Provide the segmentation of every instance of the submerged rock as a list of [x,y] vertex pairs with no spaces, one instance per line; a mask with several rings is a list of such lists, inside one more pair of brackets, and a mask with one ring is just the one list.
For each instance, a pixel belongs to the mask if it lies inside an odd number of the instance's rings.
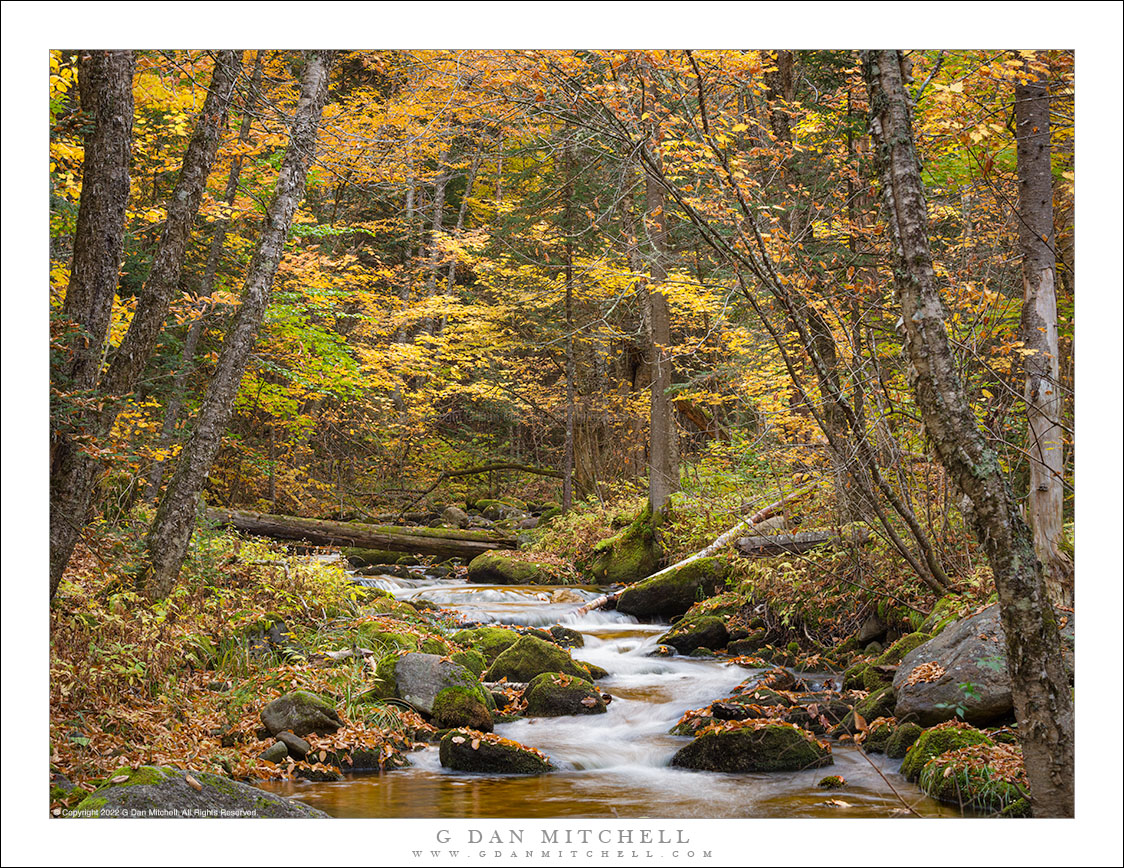
[[287,730],[300,737],[312,733],[323,735],[332,734],[343,725],[341,720],[333,705],[321,696],[308,691],[298,690],[287,694],[269,703],[261,712],[262,723],[273,736]]
[[127,769],[110,779],[128,776],[126,780],[108,784],[93,792],[77,806],[76,810],[89,817],[172,818],[182,819],[203,817],[234,818],[328,818],[328,814],[298,802],[213,774],[202,772],[189,772],[167,767],[144,766],[134,770]]
[[702,735],[676,753],[671,762],[672,766],[706,771],[741,772],[795,771],[826,766],[833,763],[830,748],[799,727],[789,724],[757,720],[726,725],[724,730]]
[[466,729],[457,729],[449,732],[441,740],[439,750],[440,762],[442,766],[458,771],[500,774],[539,774],[555,770],[555,766],[540,752],[517,743],[494,735]]

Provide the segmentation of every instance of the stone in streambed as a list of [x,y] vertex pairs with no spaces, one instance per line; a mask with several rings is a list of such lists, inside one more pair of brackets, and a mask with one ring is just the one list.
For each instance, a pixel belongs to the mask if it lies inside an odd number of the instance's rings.
[[726,578],[726,564],[719,558],[700,558],[667,573],[640,581],[621,592],[616,607],[618,611],[641,618],[654,617],[668,618],[683,615],[698,601],[715,595],[724,587]]
[[590,681],[557,672],[548,672],[537,676],[530,681],[523,693],[527,705],[525,714],[530,717],[551,717],[588,714],[601,714],[607,711],[606,704],[599,690]]
[[555,645],[532,636],[521,636],[517,641],[497,656],[483,676],[483,680],[491,682],[502,680],[524,683],[545,672],[560,672],[583,679],[591,677],[589,669],[571,658],[567,652]]
[[444,767],[458,771],[499,774],[539,774],[555,770],[555,766],[541,753],[512,741],[494,735],[466,729],[458,729],[448,732],[441,740],[439,750],[440,763]]
[[671,766],[705,771],[736,772],[795,771],[826,766],[833,763],[830,748],[799,727],[783,723],[772,723],[758,720],[729,725],[729,729],[702,735],[676,753],[671,762]]
[[322,697],[308,691],[298,690],[287,694],[269,703],[261,712],[261,720],[266,729],[274,736],[287,730],[301,737],[312,733],[323,735],[332,734],[342,726],[342,722],[333,705]]

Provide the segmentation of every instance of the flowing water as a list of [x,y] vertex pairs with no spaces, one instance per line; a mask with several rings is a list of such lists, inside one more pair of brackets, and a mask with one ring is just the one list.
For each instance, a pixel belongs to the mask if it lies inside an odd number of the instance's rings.
[[[353,775],[338,783],[278,783],[268,787],[340,817],[411,818],[512,818],[621,817],[718,819],[736,817],[886,817],[904,815],[955,816],[955,811],[928,798],[896,772],[900,763],[877,754],[866,757],[848,744],[833,743],[834,767],[797,772],[734,774],[707,773],[670,768],[670,758],[690,739],[667,734],[683,713],[724,696],[757,670],[728,665],[716,660],[647,656],[667,625],[643,624],[621,613],[596,611],[577,617],[574,611],[601,592],[592,588],[515,587],[471,585],[461,581],[425,579],[380,578],[368,581],[406,600],[424,599],[459,611],[474,621],[536,626],[561,623],[584,634],[585,647],[573,650],[574,658],[603,666],[611,675],[597,684],[613,697],[606,714],[553,718],[529,718],[496,726],[496,733],[545,752],[560,770],[541,776],[500,776],[452,772],[440,767],[436,745],[410,755],[412,767],[380,775]],[[847,786],[829,793],[815,785],[825,774],[842,774]]]

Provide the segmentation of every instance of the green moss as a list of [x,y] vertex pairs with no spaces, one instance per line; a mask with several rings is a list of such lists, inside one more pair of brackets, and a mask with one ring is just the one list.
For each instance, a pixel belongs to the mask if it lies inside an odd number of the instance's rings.
[[460,771],[469,772],[501,774],[540,774],[554,770],[554,765],[546,758],[534,751],[516,743],[470,730],[458,729],[446,733],[440,740],[439,756],[442,766]]
[[817,783],[817,787],[830,790],[839,789],[845,786],[845,781],[843,777],[839,775],[831,775],[823,778]]
[[659,643],[674,647],[681,654],[689,654],[700,649],[716,650],[725,647],[728,641],[727,629],[722,619],[715,616],[707,615],[701,617],[682,620],[671,630],[659,638]]
[[466,650],[457,652],[451,655],[451,659],[458,663],[478,677],[482,675],[487,666],[487,661],[483,655],[477,650],[471,648]]
[[874,661],[874,665],[892,665],[900,663],[906,655],[921,645],[933,638],[931,634],[924,632],[915,632],[906,635],[896,641],[888,648]]
[[988,736],[979,730],[966,726],[943,724],[923,731],[917,740],[908,751],[902,763],[901,772],[908,780],[917,781],[925,765],[933,758],[950,751],[977,744],[990,745],[995,744]]
[[493,718],[484,700],[485,692],[477,684],[473,688],[459,687],[446,687],[437,694],[433,704],[433,716],[435,725],[442,728],[466,727],[484,732],[491,732],[493,727]]
[[489,663],[514,644],[520,638],[520,634],[511,629],[495,627],[482,627],[458,631],[452,638],[457,645],[468,646],[479,652],[484,658]]
[[716,594],[724,588],[728,569],[724,560],[716,557],[698,559],[666,573],[640,581],[623,591],[617,599],[617,611],[639,617],[671,617],[688,612],[699,601]]
[[[999,774],[988,762],[996,748],[985,745],[978,745],[933,757],[922,768],[918,782],[920,789],[932,798],[973,810],[1010,816],[1023,816],[1024,806],[1017,804],[1025,801],[1022,788]],[[1012,748],[997,748],[1005,757],[1018,757],[1017,751]],[[1025,777],[1019,781],[1025,786]]]
[[650,509],[646,508],[640,516],[620,533],[615,536],[600,542],[594,547],[590,571],[599,581],[611,584],[624,584],[637,581],[649,575],[658,569],[663,556]]
[[890,720],[882,719],[870,724],[862,744],[864,749],[869,753],[885,752],[886,747],[894,731],[894,723]]
[[554,563],[532,560],[519,553],[505,550],[496,550],[480,554],[470,562],[468,570],[469,581],[476,583],[514,585],[571,585],[580,583],[580,577],[572,568]]
[[956,620],[962,614],[962,610],[971,605],[971,601],[957,594],[949,594],[940,598],[934,606],[920,627],[920,631],[928,633],[934,636],[939,633],[949,624]]
[[403,553],[395,551],[353,547],[343,547],[340,552],[352,566],[360,567],[382,565],[393,565]]
[[888,757],[895,759],[902,759],[924,730],[920,725],[914,722],[906,722],[895,727],[886,743],[885,752]]
[[873,693],[883,689],[892,684],[892,677],[881,671],[874,664],[863,668],[862,679],[862,689]]
[[849,668],[844,672],[842,686],[843,690],[865,689],[863,686],[864,681],[863,676],[870,664],[863,662],[855,665]]
[[783,724],[754,725],[703,735],[676,753],[671,762],[672,766],[708,771],[741,772],[794,771],[825,766],[833,763],[830,749],[799,728]]
[[514,682],[528,682],[537,675],[546,672],[561,672],[578,677],[585,677],[589,673],[580,664],[573,660],[567,652],[557,646],[533,636],[521,636],[518,641],[497,656],[483,677],[487,681],[498,681],[504,678]]
[[554,672],[540,674],[531,680],[523,694],[527,702],[526,715],[531,716],[551,717],[572,715],[605,713],[607,709],[599,691],[592,683],[583,679]]

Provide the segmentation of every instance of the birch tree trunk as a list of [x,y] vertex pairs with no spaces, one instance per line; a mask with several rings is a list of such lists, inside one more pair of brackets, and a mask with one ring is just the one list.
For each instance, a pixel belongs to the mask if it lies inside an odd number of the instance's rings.
[[146,593],[153,598],[166,597],[174,585],[185,556],[194,525],[196,506],[233,411],[233,403],[270,298],[273,281],[296,208],[304,195],[307,172],[313,156],[321,113],[328,97],[328,78],[335,51],[308,51],[301,92],[291,124],[290,142],[280,170],[275,195],[267,212],[258,245],[242,293],[240,305],[220,353],[215,372],[201,406],[192,435],[179,460],[176,472],[162,500],[147,538],[148,566],[144,579]]
[[1049,603],[1030,531],[1021,517],[997,457],[980,432],[956,372],[944,322],[927,232],[927,215],[913,135],[903,56],[897,51],[864,52],[864,70],[870,94],[872,135],[875,142],[889,223],[896,248],[894,270],[895,284],[901,303],[910,381],[926,430],[943,464],[970,504],[966,516],[990,562],[998,591],[1009,675],[1033,809],[1036,816],[1073,817],[1074,797],[1073,709],[1057,625]]
[[[83,177],[69,283],[60,313],[62,322],[71,324],[79,332],[71,342],[71,354],[62,370],[52,371],[55,387],[63,391],[88,391],[95,387],[101,367],[122,256],[125,213],[128,200],[131,141],[134,106],[132,88],[135,60],[131,51],[93,51],[80,53],[78,75],[81,107],[93,120],[84,140]],[[97,422],[87,416],[70,425],[53,427],[50,478],[49,582],[51,600],[76,545],[90,504],[86,491],[92,486],[95,467],[73,438]]]
[[[1043,72],[1037,78],[1015,86],[1016,143],[1019,183],[1018,216],[1024,292],[1020,336],[1023,342],[1025,382],[1024,392],[1028,419],[1027,450],[1031,475],[1026,513],[1033,533],[1035,553],[1043,566],[1047,592],[1055,605],[1072,605],[1071,569],[1056,547],[1062,531],[1064,452],[1060,422],[1062,406],[1059,371],[1059,353],[1055,277],[1055,246],[1048,91]],[[1024,62],[1025,73],[1035,75],[1028,62]]]

